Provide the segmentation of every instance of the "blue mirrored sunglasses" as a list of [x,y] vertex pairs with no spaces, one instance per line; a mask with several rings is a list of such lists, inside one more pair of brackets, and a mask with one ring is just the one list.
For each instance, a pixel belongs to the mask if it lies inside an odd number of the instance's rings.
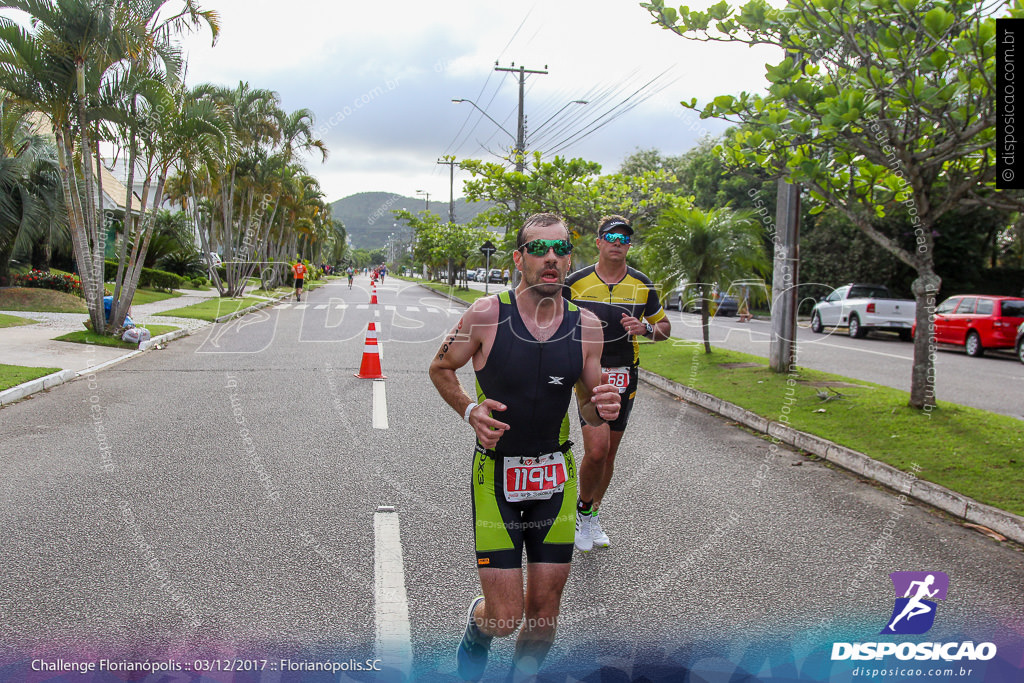
[[610,243],[614,243],[617,242],[624,245],[628,245],[632,242],[630,236],[622,233],[604,233],[601,238]]

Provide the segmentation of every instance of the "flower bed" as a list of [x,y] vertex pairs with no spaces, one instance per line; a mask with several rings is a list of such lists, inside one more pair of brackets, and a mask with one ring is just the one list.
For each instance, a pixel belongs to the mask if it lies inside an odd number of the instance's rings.
[[77,276],[68,274],[57,274],[45,271],[32,270],[28,273],[12,275],[11,284],[15,286],[50,289],[76,295],[80,297],[83,296],[81,282]]

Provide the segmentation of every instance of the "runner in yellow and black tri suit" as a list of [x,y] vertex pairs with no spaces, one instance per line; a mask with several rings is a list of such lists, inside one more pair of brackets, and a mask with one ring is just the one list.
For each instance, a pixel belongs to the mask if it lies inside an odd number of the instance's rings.
[[611,541],[601,527],[598,509],[612,477],[614,461],[634,403],[638,384],[639,344],[636,337],[643,336],[656,341],[670,337],[671,327],[653,284],[647,276],[625,263],[633,232],[628,220],[618,215],[602,218],[598,231],[599,263],[575,272],[567,277],[568,296],[576,303],[596,314],[603,324],[604,349],[602,355],[603,370],[608,373],[610,383],[618,387],[623,399],[618,418],[606,425],[591,426],[581,422],[584,439],[585,455],[580,467],[579,496],[577,511],[576,547],[587,553],[595,546],[608,547]]

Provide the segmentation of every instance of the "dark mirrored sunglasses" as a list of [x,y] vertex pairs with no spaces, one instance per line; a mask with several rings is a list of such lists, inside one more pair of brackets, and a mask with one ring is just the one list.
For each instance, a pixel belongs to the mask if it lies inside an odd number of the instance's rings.
[[601,238],[610,243],[618,242],[624,245],[629,245],[631,241],[630,236],[622,233],[604,233]]
[[568,240],[563,240],[535,239],[524,244],[519,248],[525,252],[535,256],[544,256],[552,247],[557,256],[565,256],[571,253],[573,249],[572,243]]

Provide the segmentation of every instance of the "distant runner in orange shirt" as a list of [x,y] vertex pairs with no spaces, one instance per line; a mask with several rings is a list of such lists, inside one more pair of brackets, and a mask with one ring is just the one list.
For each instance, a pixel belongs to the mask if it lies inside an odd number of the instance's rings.
[[308,272],[306,267],[300,259],[292,266],[294,277],[296,296],[296,301],[301,301],[301,296],[305,274]]

